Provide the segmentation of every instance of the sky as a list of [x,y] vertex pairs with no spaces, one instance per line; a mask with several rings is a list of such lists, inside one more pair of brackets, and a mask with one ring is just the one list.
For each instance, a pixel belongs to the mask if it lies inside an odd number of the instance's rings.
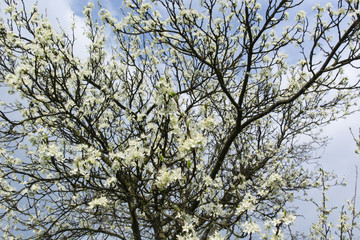
[[[345,203],[345,199],[351,199],[354,193],[355,173],[356,166],[360,166],[360,158],[355,152],[356,146],[349,129],[351,128],[355,134],[359,134],[360,120],[360,114],[359,112],[345,119],[339,120],[324,128],[323,135],[327,136],[331,139],[327,147],[319,152],[320,157],[319,161],[325,170],[332,171],[336,173],[341,178],[343,175],[348,183],[348,187],[336,187],[329,191],[329,206],[340,206]],[[76,54],[80,56],[86,56],[86,39],[81,33],[84,26],[82,12],[83,6],[87,4],[88,0],[79,0],[75,1],[67,0],[38,0],[38,5],[41,12],[46,12],[50,21],[57,26],[59,22],[65,29],[70,29],[74,15],[76,21],[77,41]],[[304,203],[300,206],[299,213],[305,216],[305,219],[298,218],[297,228],[305,231],[310,227],[310,223],[315,220],[314,207],[310,204]],[[116,5],[119,1],[100,0],[100,3],[106,8],[110,8],[111,12],[120,8]],[[313,197],[319,199],[321,193],[312,191]],[[35,0],[26,0],[25,2],[30,6]],[[355,74],[351,72],[351,77],[356,78]],[[329,0],[335,5],[335,0]],[[323,3],[324,1],[316,1]],[[311,1],[305,1],[308,3]],[[358,205],[360,206],[360,201]]]

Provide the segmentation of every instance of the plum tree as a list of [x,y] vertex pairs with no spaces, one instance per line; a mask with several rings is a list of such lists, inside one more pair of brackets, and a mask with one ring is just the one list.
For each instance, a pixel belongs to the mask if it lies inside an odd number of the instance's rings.
[[74,53],[75,33],[56,29],[35,6],[29,11],[23,1],[1,0],[2,18],[0,24],[0,79],[2,87],[15,94],[14,101],[3,99],[0,114],[1,157],[0,168],[0,217],[4,223],[2,229],[5,239],[19,239],[22,232],[24,239],[187,239],[282,238],[286,227],[295,221],[296,212],[288,207],[296,191],[319,187],[317,179],[329,175],[312,172],[307,164],[313,153],[323,142],[318,133],[321,127],[340,117],[350,114],[358,97],[359,79],[350,79],[345,70],[357,71],[360,57],[360,25],[359,0],[339,0],[335,4],[317,5],[307,14],[302,0],[204,0],[200,1],[166,0],[123,0],[119,20],[100,6],[96,17],[93,3],[89,3],[84,9],[88,56],[78,56]]

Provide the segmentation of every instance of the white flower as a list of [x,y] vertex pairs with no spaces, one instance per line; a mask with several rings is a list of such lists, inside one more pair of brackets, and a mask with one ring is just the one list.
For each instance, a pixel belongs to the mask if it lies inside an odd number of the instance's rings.
[[158,174],[156,181],[156,185],[161,188],[165,188],[175,181],[182,179],[182,176],[181,169],[179,168],[169,171],[168,170],[164,165],[159,171]]
[[285,225],[289,225],[294,222],[295,222],[296,218],[296,216],[292,215],[290,215],[285,218],[284,219],[284,223]]
[[183,232],[189,232],[193,230],[193,225],[191,223],[185,222],[185,223],[182,228],[183,230]]
[[91,209],[96,208],[94,207],[101,206],[106,207],[108,204],[108,199],[106,197],[102,196],[102,197],[94,199],[90,202],[88,208]]
[[86,15],[90,15],[92,10],[93,8],[94,10],[94,5],[91,1],[90,3],[89,1],[88,6],[85,7],[83,11],[83,13],[86,17]]
[[237,209],[237,213],[240,214],[241,214],[246,211],[250,212],[254,210],[255,208],[256,202],[256,198],[248,193],[247,193],[243,200]]
[[333,7],[331,3],[327,3],[325,7],[327,9],[331,9]]
[[297,21],[302,20],[306,18],[306,12],[302,10],[298,12],[295,18]]
[[253,233],[260,233],[261,230],[259,225],[257,223],[250,221],[251,222],[247,221],[241,226],[244,228],[243,231],[244,232],[248,234]]
[[105,186],[110,186],[111,184],[116,182],[117,180],[118,179],[114,176],[113,176],[109,178],[108,178],[105,183]]
[[190,150],[196,148],[203,146],[207,142],[205,138],[205,137],[200,134],[196,133],[193,134],[196,135],[191,137],[193,138],[189,138],[185,139],[179,147],[179,151],[184,153],[185,152]]
[[37,184],[33,184],[30,189],[30,191],[34,192],[38,192],[36,191],[40,190],[40,186]]
[[217,232],[209,238],[211,239],[209,240],[223,240],[224,239],[219,232]]
[[262,62],[266,62],[265,63],[270,61],[272,59],[267,55],[265,55],[262,60],[264,61]]

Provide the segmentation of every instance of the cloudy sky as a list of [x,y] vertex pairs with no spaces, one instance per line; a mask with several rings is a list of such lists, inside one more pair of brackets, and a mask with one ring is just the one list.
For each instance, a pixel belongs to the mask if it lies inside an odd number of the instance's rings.
[[[337,187],[329,192],[330,199],[329,206],[339,206],[345,202],[345,199],[350,199],[354,193],[355,171],[355,166],[359,164],[360,159],[355,153],[356,146],[349,129],[351,128],[355,134],[359,134],[360,120],[360,114],[358,113],[351,116],[346,119],[342,119],[332,124],[325,128],[323,134],[332,139],[326,148],[318,153],[321,155],[320,162],[324,169],[329,171],[333,171],[341,177],[345,176],[348,183],[348,187]],[[77,40],[76,54],[82,56],[86,56],[86,39],[81,33],[83,26],[82,19],[82,12],[83,6],[87,4],[88,0],[79,0],[75,1],[67,0],[38,0],[39,10],[46,13],[50,21],[57,26],[59,22],[66,29],[70,29],[74,15],[76,20]],[[303,204],[298,213],[305,215],[306,219],[299,219],[299,228],[306,229],[310,226],[311,219],[314,219],[314,209],[308,204]],[[114,12],[120,8],[116,5],[121,1],[100,0],[101,4],[106,8],[110,8],[111,12]],[[35,1],[26,0],[25,2],[30,6]],[[350,74],[352,78],[356,78],[357,73],[351,72]],[[320,194],[317,191],[313,196],[319,199]],[[337,1],[329,0],[335,7]],[[327,1],[316,1],[322,3]],[[305,1],[309,3],[314,1]]]

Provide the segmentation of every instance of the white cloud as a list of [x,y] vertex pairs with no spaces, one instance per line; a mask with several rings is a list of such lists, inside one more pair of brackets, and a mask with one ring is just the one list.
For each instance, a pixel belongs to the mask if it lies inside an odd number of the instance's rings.
[[[81,8],[86,5],[88,1],[76,1],[76,7],[73,1],[67,0],[37,0],[39,12],[45,15],[49,20],[52,25],[56,30],[60,30],[60,26],[69,34],[71,34],[71,27],[75,18],[75,38],[76,38],[74,50],[75,55],[84,58],[87,56],[87,49],[86,47],[89,42],[83,32],[85,28],[84,17],[79,13],[76,14],[73,8]],[[36,1],[34,0],[30,0],[26,2],[26,8],[31,8]]]

